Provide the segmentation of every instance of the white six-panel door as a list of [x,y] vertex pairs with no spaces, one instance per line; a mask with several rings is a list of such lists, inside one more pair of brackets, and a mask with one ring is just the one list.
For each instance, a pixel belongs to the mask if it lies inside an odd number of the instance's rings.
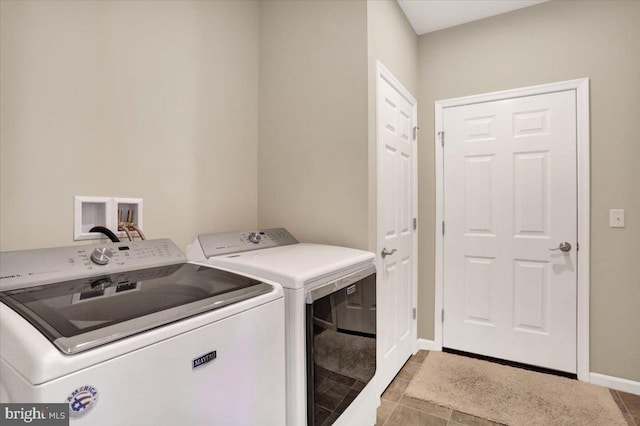
[[[378,223],[377,227],[378,267],[378,359],[377,380],[381,391],[387,386],[414,351],[416,339],[416,327],[413,315],[415,304],[416,282],[416,264],[415,253],[417,249],[414,221],[416,209],[416,136],[414,128],[417,116],[417,105],[415,100],[385,68],[379,65],[377,76],[377,154],[378,179],[377,204]],[[381,253],[384,248],[392,254],[382,257]]]
[[[576,369],[576,307],[577,299],[576,252],[577,230],[576,154],[576,91],[568,91],[444,108],[444,206],[443,347],[575,373]],[[554,250],[564,241],[572,245],[569,251]]]

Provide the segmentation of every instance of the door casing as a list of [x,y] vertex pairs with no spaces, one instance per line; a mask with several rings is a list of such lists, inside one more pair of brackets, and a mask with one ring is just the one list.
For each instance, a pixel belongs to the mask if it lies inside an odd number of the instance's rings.
[[434,350],[442,350],[443,334],[442,314],[444,287],[443,273],[444,267],[444,238],[442,232],[442,222],[444,218],[444,153],[439,135],[443,130],[444,109],[459,106],[562,91],[575,90],[576,94],[577,154],[577,201],[578,237],[579,249],[577,253],[577,375],[579,380],[589,382],[589,334],[590,238],[590,140],[589,107],[589,78],[579,79],[483,94],[437,101],[434,103],[435,111],[435,167],[436,171],[435,280],[434,341]]

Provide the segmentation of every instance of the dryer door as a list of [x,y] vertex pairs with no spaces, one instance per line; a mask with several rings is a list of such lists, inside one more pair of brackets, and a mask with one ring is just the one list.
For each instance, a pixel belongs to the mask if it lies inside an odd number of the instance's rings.
[[[334,420],[340,416],[374,376],[376,369],[376,269],[372,266],[337,281],[315,288],[308,293],[306,310],[307,374],[307,422],[309,426],[323,423],[329,416]],[[343,395],[336,399],[335,390],[341,390]],[[331,388],[331,396],[324,393]],[[335,383],[341,386],[329,386]]]

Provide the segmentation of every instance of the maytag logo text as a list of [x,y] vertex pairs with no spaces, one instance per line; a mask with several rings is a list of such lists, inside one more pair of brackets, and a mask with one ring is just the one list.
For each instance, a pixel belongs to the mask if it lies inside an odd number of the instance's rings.
[[217,351],[213,351],[206,354],[192,360],[192,369],[202,366],[216,359],[217,357]]

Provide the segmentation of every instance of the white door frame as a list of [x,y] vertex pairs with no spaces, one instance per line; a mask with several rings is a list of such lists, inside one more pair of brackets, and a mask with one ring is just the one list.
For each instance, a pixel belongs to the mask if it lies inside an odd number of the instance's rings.
[[590,135],[589,112],[589,78],[580,79],[515,89],[439,101],[435,101],[435,142],[436,194],[436,233],[435,268],[435,298],[434,345],[436,350],[442,350],[443,336],[443,328],[441,317],[443,302],[444,238],[441,231],[442,222],[444,218],[444,201],[443,148],[439,139],[439,132],[443,131],[443,120],[445,108],[485,102],[571,90],[576,90],[577,131],[577,213],[579,249],[577,253],[577,375],[579,380],[589,382],[589,344],[590,260]]
[[[417,219],[417,202],[418,204],[417,177],[417,101],[395,76],[378,60],[376,62],[376,206],[377,212],[382,211],[381,199],[383,172],[379,166],[383,147],[381,145],[377,129],[380,112],[378,108],[379,87],[381,79],[385,80],[389,84],[413,106],[413,115],[412,119],[416,129],[415,138],[412,149],[413,159],[411,180],[413,188],[412,195],[412,217]],[[410,292],[411,292],[413,308],[415,313],[417,301],[417,277],[418,249],[417,228],[413,232],[413,241],[412,248],[414,261],[412,267],[411,275],[412,280]],[[380,222],[380,215],[376,213],[376,258],[378,271],[382,270],[382,266],[381,252],[385,243],[377,236],[382,225]],[[411,334],[410,339],[415,342],[413,351],[414,353],[418,350],[417,337],[417,322],[415,318],[411,322]]]

